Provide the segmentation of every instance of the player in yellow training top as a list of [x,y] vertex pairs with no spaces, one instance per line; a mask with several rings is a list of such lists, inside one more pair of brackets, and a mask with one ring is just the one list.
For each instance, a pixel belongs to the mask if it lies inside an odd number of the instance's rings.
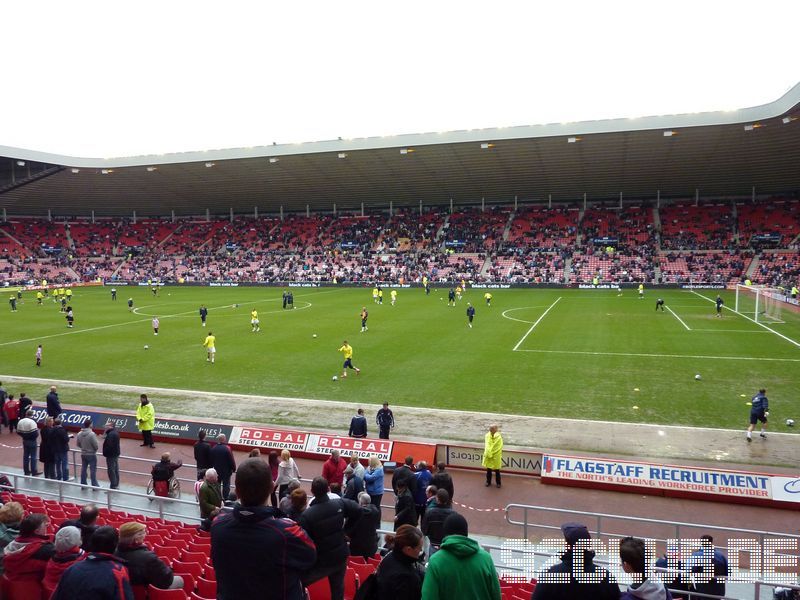
[[372,295],[374,303],[378,304],[378,288],[376,287],[374,287],[372,291]]
[[487,306],[491,306],[492,295],[489,291],[484,294],[484,298]]
[[215,352],[216,354],[215,344],[216,338],[210,330],[204,341],[203,345],[207,350],[207,362],[211,362],[213,364],[215,361]]
[[347,369],[355,370],[357,376],[361,370],[353,366],[352,361],[353,349],[345,339],[342,346],[337,350],[343,353],[344,358],[342,378],[347,378]]
[[639,299],[643,299],[644,297],[644,287],[643,283],[640,283],[638,287],[638,295]]
[[461,286],[457,286],[455,290],[456,296],[456,298],[460,301],[462,294],[462,290]]
[[394,288],[390,292],[391,300],[391,304],[393,307],[396,303],[397,297],[397,292]]
[[256,309],[251,310],[251,328],[252,326],[251,332],[260,332],[260,322],[258,317],[258,313]]

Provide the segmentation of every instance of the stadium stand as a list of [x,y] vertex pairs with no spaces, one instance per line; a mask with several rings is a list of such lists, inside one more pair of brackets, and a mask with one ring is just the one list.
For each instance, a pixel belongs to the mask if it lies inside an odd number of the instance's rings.
[[726,249],[734,247],[733,241],[735,223],[732,206],[728,203],[697,206],[680,204],[672,206],[662,207],[660,211],[661,229],[661,249],[682,250]]

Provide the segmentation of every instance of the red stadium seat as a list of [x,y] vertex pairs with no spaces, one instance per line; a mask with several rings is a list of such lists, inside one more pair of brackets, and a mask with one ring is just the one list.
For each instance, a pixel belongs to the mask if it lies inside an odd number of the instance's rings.
[[178,560],[174,560],[172,563],[172,568],[177,573],[189,573],[196,577],[200,577],[204,575],[205,569],[202,564],[194,562],[185,562]]
[[153,551],[166,563],[169,565],[172,561],[180,559],[180,549],[168,546],[163,546],[157,545],[153,547]]
[[216,598],[217,585],[217,581],[210,580],[200,577],[196,582],[198,595],[207,598]]
[[169,590],[164,590],[157,588],[149,584],[147,588],[149,600],[187,600],[187,596],[183,589]]
[[327,577],[323,577],[323,578],[315,582],[307,587],[309,598],[309,600],[331,600],[330,586]]
[[147,600],[147,587],[144,585],[133,585],[132,587],[134,595],[134,600]]
[[354,565],[349,565],[349,569],[353,570],[358,578],[359,582],[362,583],[366,580],[366,578],[376,570],[376,566],[372,564],[362,564],[364,565],[352,564]]

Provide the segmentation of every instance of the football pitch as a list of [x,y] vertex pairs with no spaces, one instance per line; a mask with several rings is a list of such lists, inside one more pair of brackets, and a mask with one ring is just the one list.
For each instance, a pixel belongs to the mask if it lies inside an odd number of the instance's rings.
[[[149,288],[118,287],[118,299],[112,302],[109,287],[77,288],[72,301],[76,328],[68,329],[59,307],[48,298],[38,307],[33,292],[25,292],[19,311],[11,313],[7,300],[0,314],[0,375],[42,378],[41,385],[28,385],[28,394],[41,402],[48,380],[70,380],[219,392],[401,405],[581,419],[655,423],[742,429],[747,421],[749,399],[761,386],[769,390],[771,430],[791,432],[784,419],[800,417],[800,314],[783,310],[784,323],[763,327],[726,308],[721,319],[715,317],[715,290],[647,290],[642,300],[635,291],[555,289],[492,290],[492,305],[486,306],[483,290],[470,288],[454,308],[447,305],[447,289],[399,289],[397,306],[391,306],[388,288],[381,306],[372,302],[371,288],[293,288],[295,310],[282,309],[280,287],[221,288],[170,286],[154,297]],[[129,396],[110,402],[104,395],[85,392],[62,399],[71,404],[132,406]],[[346,338],[354,348],[353,362],[362,372],[342,379],[342,355],[337,351]],[[202,342],[208,330],[216,335],[216,364],[208,364]],[[361,334],[359,313],[363,305],[369,310],[368,331]],[[262,332],[251,333],[250,310],[257,309]],[[207,328],[202,328],[197,308],[204,303],[209,309]],[[467,325],[467,301],[477,308],[472,330]],[[43,344],[43,366],[35,367],[36,345]],[[150,319],[160,317],[160,333],[154,337]],[[656,297],[664,297],[667,311],[655,311]],[[734,305],[733,292],[721,292],[728,308]],[[128,311],[127,298],[134,298],[135,311]],[[221,418],[240,418],[221,409]]]

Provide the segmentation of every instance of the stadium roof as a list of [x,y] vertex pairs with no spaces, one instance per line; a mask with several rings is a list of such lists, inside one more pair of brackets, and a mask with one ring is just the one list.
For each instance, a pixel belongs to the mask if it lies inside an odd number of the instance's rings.
[[449,203],[529,201],[590,199],[634,199],[692,197],[729,197],[789,193],[800,189],[800,83],[773,103],[740,110],[504,128],[327,141],[319,142],[112,159],[75,158],[0,146],[0,156],[7,157],[0,169],[0,203],[10,214],[43,215],[50,209],[57,215],[128,215],[203,214],[208,209],[212,214],[278,211],[330,210],[335,206],[340,210],[395,206],[440,205]]

